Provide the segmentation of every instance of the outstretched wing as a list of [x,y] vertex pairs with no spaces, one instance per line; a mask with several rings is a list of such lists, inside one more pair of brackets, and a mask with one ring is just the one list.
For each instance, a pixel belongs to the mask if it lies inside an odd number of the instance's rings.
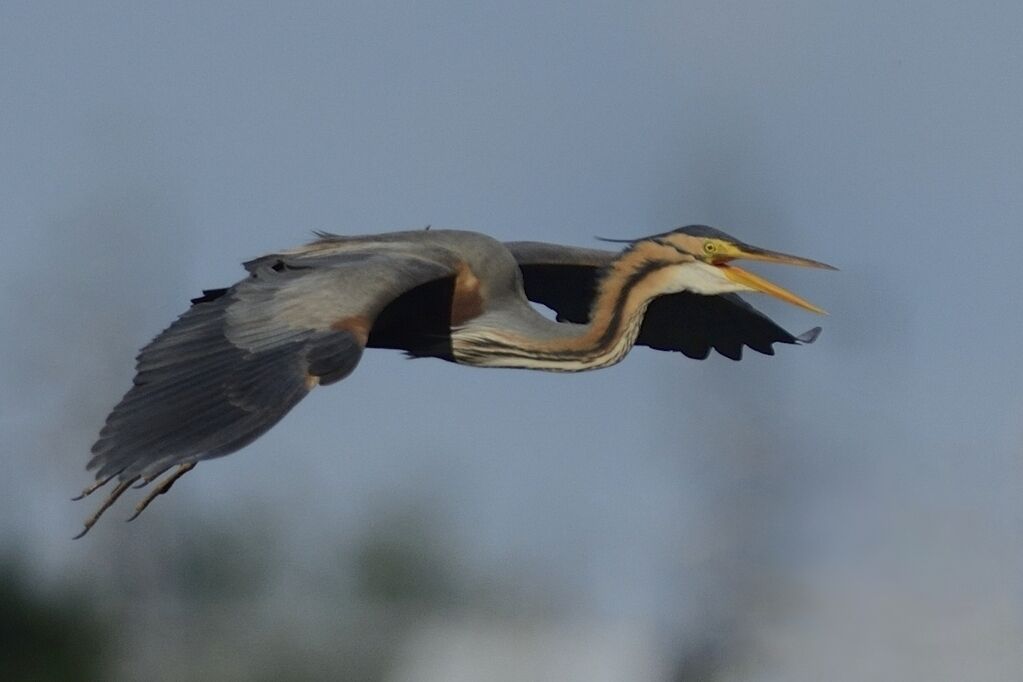
[[88,492],[117,477],[117,496],[133,481],[149,482],[174,466],[191,467],[199,460],[225,455],[242,448],[272,427],[315,386],[333,383],[346,377],[358,363],[376,317],[386,305],[405,292],[424,283],[449,277],[454,270],[444,252],[421,249],[416,251],[328,248],[320,243],[305,251],[264,257],[246,264],[250,276],[227,289],[208,291],[138,354],[135,383],[107,418],[87,467],[96,470],[97,483]]
[[741,360],[743,345],[766,355],[774,355],[773,343],[813,343],[821,329],[816,327],[799,336],[794,336],[735,294],[705,296],[686,292],[656,298],[650,304],[636,343],[660,350],[679,351],[690,358],[705,359],[712,348],[720,354],[733,360]]
[[[684,292],[659,297],[651,301],[635,344],[662,350],[678,351],[691,358],[704,360],[712,348],[726,357],[739,361],[744,345],[764,354],[773,355],[773,343],[810,343],[817,337],[818,327],[796,338],[735,294],[707,296]],[[579,248],[536,242],[513,242],[505,244],[515,256],[523,275],[525,292],[529,299],[552,308],[560,320],[581,323],[588,322],[591,304],[595,296],[601,270],[612,263],[617,254],[609,251]]]

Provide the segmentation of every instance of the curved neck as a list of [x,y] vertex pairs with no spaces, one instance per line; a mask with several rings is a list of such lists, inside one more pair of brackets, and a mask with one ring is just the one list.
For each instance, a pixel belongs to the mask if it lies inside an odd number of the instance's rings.
[[453,352],[459,362],[480,366],[525,368],[553,371],[581,371],[605,367],[619,362],[631,349],[638,335],[648,304],[657,296],[667,292],[670,275],[667,266],[679,263],[679,254],[675,249],[652,242],[643,242],[623,252],[605,271],[599,281],[590,313],[590,322],[585,325],[557,323],[537,315],[541,322],[531,324],[528,332],[489,327],[463,329],[453,335]]

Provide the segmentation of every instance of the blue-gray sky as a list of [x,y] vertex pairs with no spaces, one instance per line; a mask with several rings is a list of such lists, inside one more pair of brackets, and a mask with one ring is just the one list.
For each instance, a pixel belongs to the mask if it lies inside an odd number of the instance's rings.
[[748,242],[832,262],[841,272],[760,270],[832,312],[822,321],[791,307],[753,300],[794,333],[822,323],[819,343],[733,363],[638,350],[614,369],[574,376],[470,369],[371,352],[347,381],[313,395],[267,436],[239,454],[201,466],[131,527],[108,519],[94,530],[101,543],[144,532],[154,515],[171,524],[260,508],[288,528],[300,564],[335,534],[351,534],[387,506],[424,505],[440,510],[469,571],[518,570],[572,593],[571,608],[592,618],[631,619],[690,634],[727,613],[735,581],[750,583],[767,566],[786,607],[741,606],[764,660],[755,666],[757,679],[813,679],[822,660],[849,670],[850,679],[876,678],[864,656],[915,674],[1018,671],[1023,630],[1023,482],[1019,346],[1023,331],[1015,258],[1023,249],[1023,49],[1019,3],[891,2],[386,3],[8,2],[0,10],[0,220],[6,261],[0,275],[4,380],[0,401],[8,473],[0,481],[1,531],[39,565],[58,572],[88,565],[89,549],[66,541],[87,509],[69,503],[101,419],[130,383],[133,352],[173,319],[201,288],[227,285],[241,276],[239,261],[304,241],[315,228],[353,234],[432,226],[476,229],[504,239],[537,239],[592,246],[592,235],[635,237],[698,221],[722,227]]

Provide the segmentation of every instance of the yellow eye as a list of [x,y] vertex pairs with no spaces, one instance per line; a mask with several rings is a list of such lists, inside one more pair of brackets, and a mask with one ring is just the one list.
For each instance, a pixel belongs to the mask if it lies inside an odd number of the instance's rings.
[[706,254],[710,255],[714,254],[717,250],[717,245],[713,242],[708,241],[703,244],[703,250]]

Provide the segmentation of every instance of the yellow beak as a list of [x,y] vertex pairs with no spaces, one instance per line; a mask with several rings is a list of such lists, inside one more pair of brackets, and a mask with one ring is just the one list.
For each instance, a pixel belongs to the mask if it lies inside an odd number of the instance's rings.
[[802,308],[821,314],[828,314],[824,310],[812,304],[791,292],[750,272],[728,264],[732,260],[737,259],[756,260],[775,263],[832,270],[838,270],[832,266],[818,261],[779,252],[771,251],[743,243],[733,243],[727,245],[711,263],[720,268],[726,277],[753,290],[765,293]]
[[[727,278],[752,290],[762,292],[802,308],[821,314],[827,314],[825,311],[793,293],[750,272],[728,264],[719,263],[715,264]],[[822,267],[834,269],[821,263],[810,261],[812,267]]]
[[712,261],[717,264],[735,259],[756,260],[781,264],[832,270],[837,270],[837,268],[821,262],[785,253],[772,251],[742,243],[727,245]]

